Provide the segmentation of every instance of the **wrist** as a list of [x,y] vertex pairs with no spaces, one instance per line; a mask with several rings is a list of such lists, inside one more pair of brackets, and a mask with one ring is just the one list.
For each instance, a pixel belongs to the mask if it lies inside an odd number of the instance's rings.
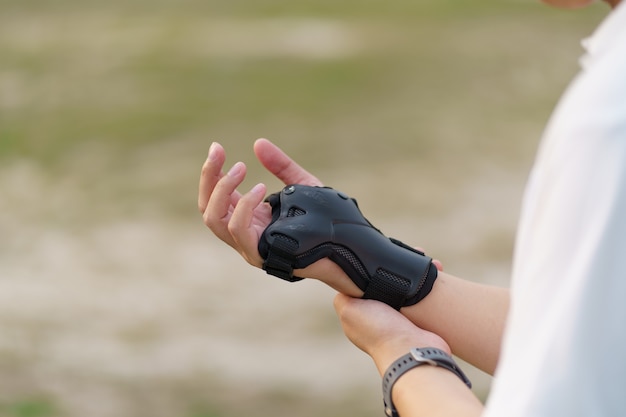
[[[471,383],[449,353],[433,347],[413,348],[407,353],[401,356],[391,363],[382,376],[382,382],[385,413],[388,417],[400,417],[394,403],[402,402],[408,393],[415,394],[414,387],[440,385],[446,391],[455,390],[463,386],[460,382],[466,385],[464,389],[471,388]],[[397,389],[392,393],[396,382],[400,382]]]
[[477,417],[482,415],[483,405],[470,389],[454,374],[443,368],[432,366],[420,366],[409,371],[398,380],[392,391],[392,401],[401,417],[413,415],[426,415],[430,417],[451,416]]
[[385,372],[391,365],[397,359],[408,352],[413,347],[417,345],[416,343],[407,338],[406,340],[396,341],[387,341],[378,346],[371,349],[368,353],[373,359],[381,377],[384,376]]
[[414,337],[400,337],[387,340],[372,348],[368,353],[373,359],[381,376],[383,376],[386,370],[399,358],[417,346],[429,346],[440,350],[451,356],[451,350],[445,341],[435,334],[420,334],[420,338]]

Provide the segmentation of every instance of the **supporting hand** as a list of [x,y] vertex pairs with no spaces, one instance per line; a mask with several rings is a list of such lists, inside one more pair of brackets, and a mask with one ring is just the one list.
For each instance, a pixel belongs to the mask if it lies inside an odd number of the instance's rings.
[[[335,307],[340,318],[345,334],[354,344],[372,357],[380,373],[383,377],[388,367],[398,359],[415,347],[435,347],[450,354],[450,348],[444,340],[434,333],[419,328],[400,313],[388,306],[377,301],[356,299],[340,294],[335,297]],[[482,413],[482,404],[456,375],[444,368],[431,366],[419,366],[405,373],[394,385],[391,392],[393,402],[400,415],[406,417],[427,415],[434,417],[444,416],[477,417]]]
[[355,345],[373,358],[381,375],[394,360],[408,352],[413,347],[436,347],[450,354],[451,350],[447,343],[440,337],[434,333],[419,328],[403,315],[386,304],[377,301],[352,298],[339,293],[335,298],[334,304],[345,334]]

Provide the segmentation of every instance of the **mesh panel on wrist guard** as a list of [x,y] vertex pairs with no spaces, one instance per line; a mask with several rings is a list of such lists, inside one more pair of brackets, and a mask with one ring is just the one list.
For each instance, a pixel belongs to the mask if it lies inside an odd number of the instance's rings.
[[315,187],[299,185],[290,185],[265,199],[272,206],[272,220],[260,238],[258,250],[264,260],[263,268],[267,273],[291,282],[303,279],[293,275],[293,270],[303,268],[319,260],[327,257],[338,265],[364,293],[363,298],[379,300],[397,309],[417,303],[429,293],[437,276],[437,270],[431,258],[399,241],[385,236],[364,217],[355,200],[329,187]]

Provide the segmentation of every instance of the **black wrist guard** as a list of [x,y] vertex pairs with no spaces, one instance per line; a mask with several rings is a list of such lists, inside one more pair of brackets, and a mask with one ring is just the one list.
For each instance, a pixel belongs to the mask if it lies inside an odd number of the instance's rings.
[[260,238],[258,250],[264,260],[263,268],[267,273],[292,282],[302,279],[293,275],[293,270],[303,268],[323,258],[328,258],[337,264],[364,293],[363,298],[379,300],[398,310],[402,307],[415,304],[429,293],[437,276],[437,270],[429,257],[397,240],[386,237],[363,216],[355,200],[329,187],[315,187],[300,185],[288,185],[281,192],[270,195],[266,200],[272,206],[272,220]]

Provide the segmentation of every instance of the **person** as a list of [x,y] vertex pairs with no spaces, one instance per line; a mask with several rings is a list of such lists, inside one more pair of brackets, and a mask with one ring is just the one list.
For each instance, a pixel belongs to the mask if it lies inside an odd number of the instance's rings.
[[[348,339],[371,356],[381,375],[400,357],[415,348],[433,347],[457,356],[495,376],[489,397],[483,405],[455,374],[437,366],[418,366],[403,374],[394,385],[391,393],[394,405],[402,417],[431,416],[535,417],[574,416],[626,416],[626,324],[626,124],[626,8],[617,0],[603,0],[614,9],[585,44],[587,52],[581,61],[582,69],[563,96],[547,125],[525,192],[516,239],[510,291],[465,280],[441,271],[430,294],[417,304],[397,311],[378,301],[359,299],[362,293],[337,265],[324,258],[295,274],[321,280],[338,291],[334,304]],[[260,183],[243,195],[236,190],[246,176],[246,167],[241,161],[224,173],[225,152],[222,146],[213,142],[203,166],[199,186],[198,205],[205,223],[215,235],[238,251],[247,262],[258,267],[263,263],[256,246],[271,217],[270,208],[263,201],[267,188]],[[264,167],[286,184],[323,185],[319,181],[268,140],[260,139],[254,143],[254,152]],[[543,0],[558,7],[583,7],[593,0]]]

